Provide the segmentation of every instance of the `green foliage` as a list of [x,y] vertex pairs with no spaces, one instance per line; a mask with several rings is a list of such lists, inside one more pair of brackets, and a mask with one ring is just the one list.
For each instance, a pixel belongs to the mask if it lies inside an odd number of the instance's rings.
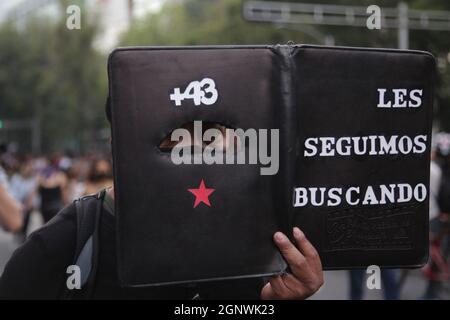
[[246,22],[242,18],[242,0],[200,0],[172,1],[168,0],[160,12],[148,15],[145,19],[135,22],[129,32],[124,35],[122,45],[175,45],[250,44],[285,43],[290,40],[297,42],[303,42],[306,35],[294,30],[288,30],[277,28],[267,24]]
[[[242,17],[242,0],[167,0],[161,11],[157,13],[149,15],[144,19],[135,22],[129,31],[123,36],[122,45],[186,45],[209,44],[268,44],[285,43],[289,40],[299,43],[306,43],[323,44],[324,36],[333,36],[336,45],[349,46],[384,47],[397,48],[397,30],[370,30],[363,28],[341,26],[312,26],[302,25],[278,26],[265,23],[245,22]],[[431,51],[440,61],[448,61],[439,68],[437,91],[435,107],[435,124],[445,130],[450,130],[450,62],[448,56],[450,52],[450,32],[420,31],[410,30],[410,49]],[[383,8],[390,7],[397,7],[399,0],[309,0],[300,2],[365,6],[376,4]],[[413,9],[438,10],[450,10],[450,0],[410,0],[405,2]]]
[[65,15],[63,20],[52,22],[36,18],[29,20],[25,26],[17,26],[10,23],[3,25],[0,29],[0,83],[0,118],[17,119],[40,119],[42,131],[43,151],[71,149],[75,151],[83,151],[87,142],[96,129],[105,126],[103,108],[105,98],[105,59],[91,48],[97,27],[84,23],[82,30],[68,30],[65,25]]
[[[106,57],[93,49],[92,44],[98,33],[97,25],[82,20],[82,30],[68,30],[65,26],[64,6],[74,1],[63,0],[61,7],[62,12],[60,21],[50,21],[40,18],[29,19],[25,25],[18,26],[11,23],[4,23],[0,28],[0,119],[41,119],[43,151],[67,149],[82,151],[89,149],[88,142],[95,140],[100,129],[107,127],[103,109],[107,86],[106,67]],[[167,0],[160,11],[134,21],[130,29],[122,36],[121,45],[189,45],[212,44],[268,44],[285,43],[290,40],[299,43],[311,43],[322,44],[325,36],[333,36],[336,45],[379,47],[397,47],[397,30],[369,30],[364,28],[348,27],[295,25],[287,26],[248,22],[242,18],[242,0]],[[450,131],[450,32],[410,31],[410,49],[428,50],[440,60],[435,113],[436,123],[443,129]],[[362,5],[376,4],[382,7],[397,7],[398,0],[375,1],[371,0],[310,0],[305,2]],[[411,0],[407,2],[411,8],[450,10],[450,0]]]

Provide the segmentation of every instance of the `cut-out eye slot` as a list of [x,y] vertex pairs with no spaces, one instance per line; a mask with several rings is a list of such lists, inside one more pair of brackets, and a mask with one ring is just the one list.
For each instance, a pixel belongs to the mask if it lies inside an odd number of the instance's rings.
[[198,121],[186,123],[179,128],[175,129],[162,140],[158,148],[163,152],[171,152],[174,147],[192,147],[192,153],[201,152],[207,147],[215,148],[215,151],[220,151],[224,152],[231,147],[235,151],[241,148],[240,138],[234,133],[234,129],[215,122],[203,122]]

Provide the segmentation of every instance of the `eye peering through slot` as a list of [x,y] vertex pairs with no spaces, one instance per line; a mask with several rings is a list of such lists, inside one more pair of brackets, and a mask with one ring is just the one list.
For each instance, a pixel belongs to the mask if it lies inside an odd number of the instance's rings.
[[[203,152],[206,146],[212,147],[216,150],[225,152],[230,144],[232,138],[235,147],[232,149],[239,150],[241,149],[240,137],[234,133],[234,129],[217,122],[209,122],[193,121],[184,124],[178,128],[175,129],[162,140],[159,145],[159,151],[166,153],[170,153],[175,146],[180,147],[186,147],[191,146],[192,153],[199,152]],[[172,140],[173,133],[178,129],[185,129],[189,134],[190,138],[187,142],[182,138]],[[204,133],[211,129],[215,130],[216,135],[214,135],[210,139],[208,133]]]

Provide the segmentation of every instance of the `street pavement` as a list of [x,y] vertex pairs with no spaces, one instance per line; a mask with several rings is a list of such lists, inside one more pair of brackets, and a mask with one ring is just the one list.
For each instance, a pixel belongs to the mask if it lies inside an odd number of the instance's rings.
[[[0,228],[0,275],[2,274],[5,265],[14,251],[19,245],[19,238],[15,236],[10,233],[5,232],[4,230]],[[29,225],[27,233],[29,234],[41,226],[43,222],[42,218],[38,212],[33,212],[30,218]]]
[[[349,271],[325,271],[325,279],[324,286],[315,295],[310,298],[312,300],[344,300],[349,299]],[[411,270],[409,273],[400,294],[401,299],[412,300],[420,299],[426,288],[426,282],[422,276],[420,270]],[[375,289],[370,290],[365,287],[363,299],[368,300],[379,300],[383,299],[383,285],[381,285],[381,290]],[[446,297],[449,298],[447,293]]]
[[16,247],[17,247],[17,243],[16,243],[13,235],[7,233],[2,230],[0,230],[0,274],[3,272],[4,266],[13,252]]

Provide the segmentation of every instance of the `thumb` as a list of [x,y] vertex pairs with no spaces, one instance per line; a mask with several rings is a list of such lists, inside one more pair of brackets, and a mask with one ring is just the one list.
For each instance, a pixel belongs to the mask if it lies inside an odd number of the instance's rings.
[[269,300],[273,299],[274,293],[270,283],[269,281],[262,289],[261,292],[261,299],[264,300]]

